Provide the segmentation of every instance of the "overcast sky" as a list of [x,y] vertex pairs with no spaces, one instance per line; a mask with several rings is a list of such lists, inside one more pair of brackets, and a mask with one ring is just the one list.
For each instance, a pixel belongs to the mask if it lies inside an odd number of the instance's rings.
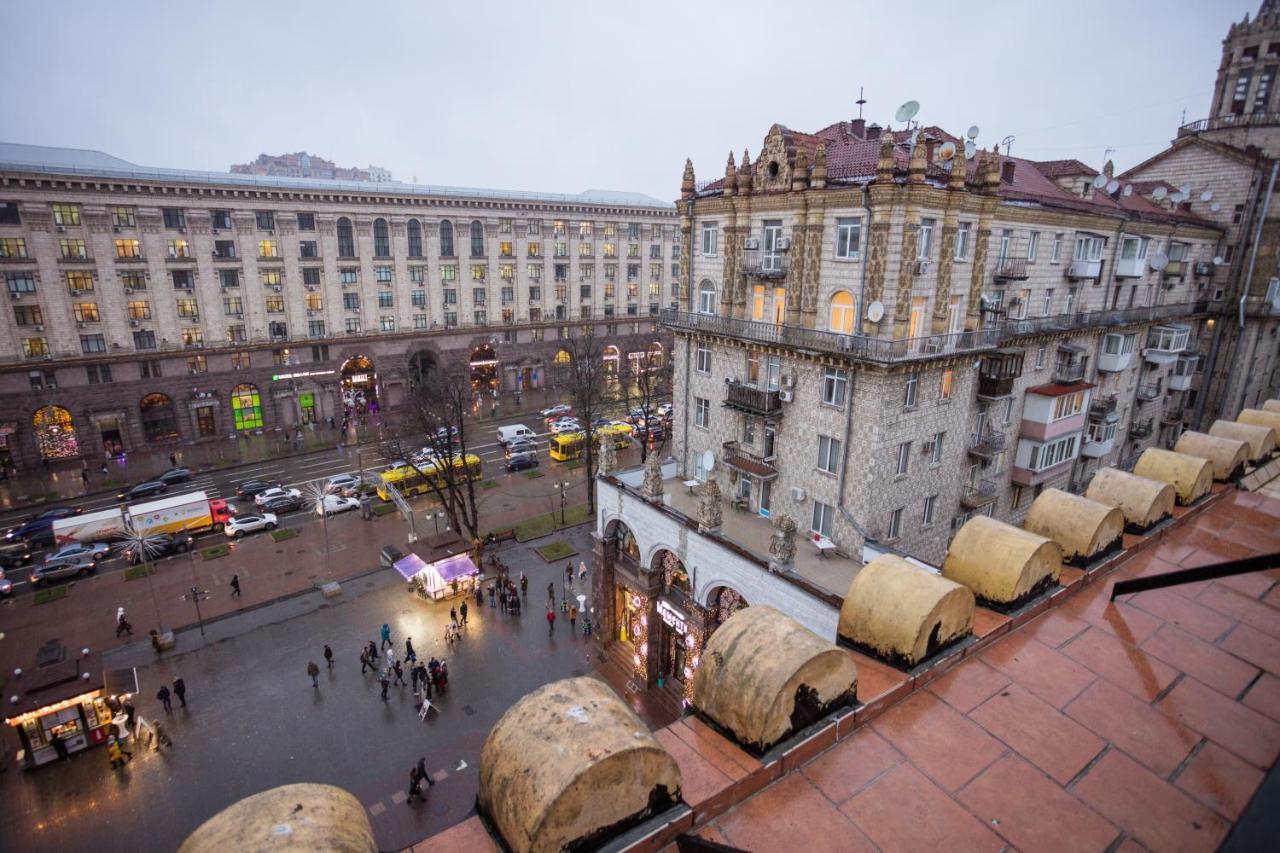
[[0,73],[7,85],[0,140],[98,149],[142,165],[223,171],[260,154],[306,150],[347,166],[382,165],[400,181],[565,192],[590,188],[631,190],[673,200],[685,158],[692,157],[700,180],[722,174],[728,150],[756,152],[773,122],[808,131],[857,115],[858,87],[865,86],[865,117],[884,124],[908,98],[922,103],[919,120],[959,132],[976,123],[985,147],[1014,134],[1013,153],[1037,159],[1077,157],[1099,168],[1108,147],[1119,170],[1142,160],[1172,140],[1184,110],[1188,121],[1206,116],[1228,24],[1257,9],[1257,0],[1018,2],[707,2],[699,0],[594,3],[468,2],[104,2],[6,0],[0,8]]

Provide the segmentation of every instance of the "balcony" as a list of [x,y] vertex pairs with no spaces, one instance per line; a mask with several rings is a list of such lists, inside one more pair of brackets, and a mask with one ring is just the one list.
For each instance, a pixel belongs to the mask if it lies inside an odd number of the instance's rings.
[[997,282],[1026,280],[1028,276],[1027,261],[1023,258],[1005,258],[997,260],[993,279]]
[[763,480],[770,480],[778,476],[778,471],[770,461],[759,455],[743,449],[737,441],[723,442],[722,449],[722,463],[728,467]]
[[1068,384],[1082,381],[1085,375],[1087,367],[1087,356],[1068,359],[1063,358],[1056,360],[1052,374],[1052,382],[1060,384]]
[[960,504],[967,509],[976,510],[994,503],[998,499],[997,486],[995,481],[983,478],[974,483],[966,484],[960,498]]
[[1187,349],[1190,331],[1190,327],[1183,325],[1163,325],[1154,327],[1149,331],[1147,345],[1143,352],[1144,359],[1150,363],[1160,365],[1170,364],[1177,360],[1179,353]]
[[1140,278],[1145,274],[1146,266],[1146,259],[1141,257],[1121,258],[1116,261],[1115,270],[1116,278]]
[[1136,421],[1131,424],[1129,430],[1129,438],[1137,440],[1144,439],[1150,437],[1153,431],[1154,421],[1150,418],[1144,421]]
[[1212,130],[1244,128],[1255,128],[1280,126],[1280,113],[1255,113],[1257,114],[1225,115],[1198,120],[1182,125],[1178,131],[1178,138],[1185,136]]
[[1168,386],[1171,391],[1184,391],[1189,390],[1199,356],[1193,355],[1188,355],[1184,353],[1179,355],[1176,365],[1168,378]]
[[1181,423],[1185,409],[1181,406],[1167,407],[1161,415],[1161,422],[1169,425]]
[[990,431],[980,434],[973,434],[967,449],[969,455],[980,459],[991,460],[1004,450],[1006,443],[1006,434],[998,432]]
[[1162,390],[1159,384],[1148,383],[1139,385],[1136,392],[1137,399],[1141,402],[1152,402],[1160,398]]
[[1169,260],[1162,272],[1163,278],[1184,277],[1187,270],[1187,264],[1185,260]]
[[1116,428],[1114,423],[1119,420],[1117,415],[1109,415],[1107,424],[1099,429],[1092,430],[1085,435],[1081,448],[1081,455],[1088,458],[1100,458],[1110,453],[1114,448]]
[[1091,402],[1089,410],[1089,418],[1096,420],[1101,420],[1116,412],[1118,401],[1116,395],[1112,395],[1101,399],[1096,398]]
[[783,411],[779,392],[775,390],[764,390],[734,381],[726,385],[726,397],[722,404],[726,407],[752,415],[771,419],[781,417]]
[[1073,260],[1069,265],[1066,272],[1067,278],[1077,280],[1096,280],[1100,277],[1102,261],[1100,260]]
[[745,250],[743,254],[743,270],[749,277],[772,279],[784,278],[787,273],[787,253],[778,251],[771,252],[757,249],[755,250]]
[[1205,261],[1195,263],[1194,271],[1195,275],[1201,277],[1211,278],[1215,276],[1217,267],[1216,263]]
[[1055,315],[1030,319],[1010,320],[1004,324],[1005,339],[1050,332],[1124,325],[1178,319],[1204,314],[1208,311],[1208,300],[1193,302],[1169,303],[1160,305]]
[[1022,376],[1025,353],[1022,349],[1008,348],[984,356],[980,362],[977,395],[980,401],[991,401],[1003,399],[1011,396],[1015,381]]

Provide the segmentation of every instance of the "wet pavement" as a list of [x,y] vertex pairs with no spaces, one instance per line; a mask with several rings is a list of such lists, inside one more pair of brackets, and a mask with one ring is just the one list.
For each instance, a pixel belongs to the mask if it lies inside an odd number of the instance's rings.
[[[78,754],[70,764],[0,773],[0,849],[32,851],[97,849],[172,850],[200,823],[234,801],[273,786],[295,782],[329,783],[345,788],[366,804],[380,850],[401,849],[473,813],[479,753],[488,730],[514,701],[545,682],[592,671],[595,660],[591,638],[570,633],[563,617],[550,638],[544,616],[547,582],[560,582],[564,562],[548,565],[526,544],[502,553],[512,571],[529,573],[529,597],[523,615],[514,618],[469,598],[470,616],[464,639],[452,650],[442,640],[450,609],[459,599],[430,604],[411,595],[391,571],[369,573],[346,583],[341,597],[325,600],[313,591],[207,624],[204,641],[195,629],[182,633],[176,652],[156,661],[148,645],[139,642],[110,652],[107,666],[138,665],[141,716],[164,718],[175,742],[173,751],[134,750],[134,760],[119,772],[108,768],[106,749],[94,748]],[[359,648],[377,635],[382,622],[390,623],[398,657],[410,635],[420,658],[445,657],[450,665],[450,688],[434,701],[441,710],[420,721],[410,688],[393,686],[384,704],[376,677],[359,673]],[[437,781],[425,803],[403,804],[410,766],[421,755]],[[165,716],[154,696],[158,686],[180,675],[187,683],[189,707]],[[560,534],[580,550],[574,561],[589,559],[589,527]],[[313,688],[305,670],[312,659],[322,668],[318,688]],[[326,671],[321,650],[326,642],[335,650],[335,667]]]

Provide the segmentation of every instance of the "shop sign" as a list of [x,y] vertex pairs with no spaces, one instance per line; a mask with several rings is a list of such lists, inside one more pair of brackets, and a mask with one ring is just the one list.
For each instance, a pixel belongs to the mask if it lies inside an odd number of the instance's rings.
[[[330,370],[324,370],[322,371],[304,371],[289,373],[272,375],[272,381],[277,381],[317,376],[327,376],[331,375],[336,371]],[[357,380],[355,376],[352,381],[364,381],[362,380]]]
[[657,610],[663,622],[679,635],[684,635],[687,629],[683,615],[677,611],[664,601],[660,600],[657,603]]
[[303,409],[314,408],[314,396],[312,392],[301,393],[299,400],[299,404]]

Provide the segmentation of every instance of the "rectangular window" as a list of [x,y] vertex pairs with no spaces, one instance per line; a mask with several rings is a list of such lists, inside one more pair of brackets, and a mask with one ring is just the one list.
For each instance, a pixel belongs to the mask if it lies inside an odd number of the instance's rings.
[[28,294],[32,294],[36,292],[36,288],[33,273],[20,272],[18,273],[7,273],[5,277],[8,290],[11,294],[19,295]]
[[935,220],[931,219],[923,219],[920,225],[917,246],[917,260],[928,260],[931,256],[932,242],[932,238],[935,226]]
[[224,315],[232,317],[238,317],[243,315],[243,303],[241,298],[237,296],[227,296],[223,298],[224,308]]
[[815,501],[811,518],[811,533],[817,534],[826,539],[830,539],[833,531],[834,509],[833,507],[820,501]]
[[317,267],[305,267],[301,269],[303,284],[307,286],[317,286],[321,284],[321,268]]
[[80,341],[83,353],[88,354],[96,354],[106,352],[105,337],[101,334],[93,334],[91,335],[80,335]]
[[[77,259],[81,260],[88,259],[87,247],[84,239],[63,239],[59,241],[60,250],[60,254],[63,259]],[[136,244],[139,241],[129,241]]]
[[188,356],[186,361],[189,374],[194,375],[207,373],[207,358],[203,355]]
[[836,218],[836,250],[835,257],[839,259],[854,260],[860,259],[861,245],[861,218]]
[[180,290],[194,290],[194,273],[190,270],[172,270],[171,275],[174,288]]
[[473,305],[484,305],[486,302],[486,290],[483,288],[473,288]]
[[843,408],[847,393],[848,377],[847,370],[831,367],[825,369],[822,393],[822,403],[829,405]]
[[156,340],[154,332],[149,330],[133,331],[133,338],[135,349],[140,350],[151,350],[156,348]]
[[27,258],[27,253],[25,239],[21,238],[0,238],[0,258]]
[[58,226],[76,226],[80,225],[80,207],[78,204],[56,203],[51,205],[54,224]]
[[1047,444],[1032,446],[1028,469],[1034,471],[1042,471],[1075,458],[1079,436],[1074,434]]
[[487,265],[473,264],[471,267],[471,277],[472,281],[477,281],[482,282],[486,280],[487,272]]
[[1047,316],[1052,313],[1053,298],[1054,290],[1051,288],[1045,291],[1043,295],[1042,307],[1041,316]]
[[314,231],[316,227],[315,224],[315,213],[297,213],[297,228],[301,231]]
[[1045,346],[1040,346],[1037,350],[1035,362],[1035,369],[1043,369],[1046,365],[1046,357],[1047,351]]
[[1038,250],[1039,232],[1030,232],[1028,236],[1026,260],[1030,263],[1035,263]]
[[230,211],[223,209],[215,209],[210,211],[211,226],[214,231],[232,229],[232,220]]
[[133,208],[128,206],[115,206],[110,209],[111,220],[114,227],[136,227],[135,213]]
[[709,348],[703,345],[699,345],[696,351],[695,365],[695,369],[698,373],[705,374],[709,374],[711,370],[711,353]]
[[20,225],[21,221],[18,206],[16,202],[0,202],[0,225]]
[[127,302],[127,315],[130,320],[137,321],[146,321],[151,319],[151,313],[150,302],[143,300],[133,300]]
[[135,239],[118,239],[114,241],[116,253],[118,258],[141,258],[142,256],[140,241]]
[[395,331],[395,321],[394,317],[386,316],[382,316],[380,319],[380,331]]
[[1055,421],[1074,416],[1083,411],[1085,396],[1085,391],[1078,391],[1073,393],[1061,396],[1055,399],[1052,421]]
[[242,370],[249,369],[251,365],[250,353],[246,351],[238,351],[232,353],[232,370]]
[[537,258],[541,257],[541,250],[539,242],[529,242],[527,245],[527,257],[532,258]]
[[509,258],[513,257],[513,243],[510,241],[499,241],[499,254],[501,258]]
[[179,317],[195,319],[199,317],[198,303],[196,299],[190,298],[180,298],[176,300],[177,313]]
[[426,308],[426,291],[421,289],[417,289],[412,291],[411,292],[411,305],[416,308]]
[[695,425],[702,428],[707,428],[709,425],[709,417],[710,405],[708,399],[694,397],[695,407]]
[[269,211],[258,211],[255,215],[256,226],[260,230],[265,230],[269,231],[274,229],[274,214]]
[[259,258],[275,258],[279,257],[278,243],[274,240],[259,240]]
[[345,332],[348,334],[359,334],[361,331],[361,319],[357,317],[347,317],[345,320]]
[[704,256],[715,256],[717,252],[718,234],[717,223],[703,223],[702,228],[702,250],[701,254]]
[[73,318],[79,323],[94,322],[99,322],[99,312],[97,304],[92,302],[86,302],[82,303],[73,303]]
[[92,273],[81,270],[74,270],[65,272],[65,278],[68,290],[73,296],[82,293],[86,293],[94,291],[95,285]]
[[305,298],[305,305],[308,311],[318,311],[323,309],[323,294],[316,292],[308,292]]
[[197,327],[182,328],[180,334],[181,342],[184,347],[195,348],[203,347],[203,332],[201,328]]
[[530,281],[540,281],[543,268],[541,264],[528,264],[526,271],[527,276]]
[[1063,233],[1055,233],[1051,249],[1050,262],[1056,264],[1060,262],[1062,242],[1063,242]]
[[378,266],[374,268],[376,282],[380,284],[391,284],[393,269],[389,266]]
[[903,408],[910,409],[916,406],[918,397],[919,373],[914,371],[907,374],[904,387]]
[[946,368],[942,374],[939,389],[939,401],[947,401],[951,399],[954,382],[954,370],[950,368]]
[[426,314],[413,314],[413,329],[426,329],[428,326],[428,319]]
[[305,258],[318,258],[318,245],[316,241],[300,241],[299,245],[300,257]]
[[110,365],[102,364],[104,365],[91,366],[87,367],[86,371],[88,384],[111,384],[113,381]]
[[821,435],[818,438],[818,453],[817,468],[821,471],[833,474],[838,473],[841,453],[841,440]]
[[186,225],[184,210],[177,208],[163,208],[162,211],[164,226],[168,229],[185,229]]
[[167,241],[168,257],[172,259],[186,259],[191,257],[189,242],[185,239],[172,239]]
[[47,339],[43,337],[31,337],[23,339],[23,352],[25,357],[42,357],[49,354]]
[[264,298],[265,309],[267,313],[277,314],[284,312],[284,298],[279,295],[269,295]]
[[945,437],[945,432],[936,432],[931,443],[932,447],[930,462],[933,465],[941,464],[942,458],[943,445]]
[[957,227],[954,260],[967,260],[969,254],[969,250],[971,235],[972,223],[966,222],[960,222]]
[[891,541],[900,537],[902,530],[902,521],[904,508],[897,508],[891,512],[887,534],[887,539]]
[[311,320],[308,324],[308,335],[313,338],[317,338],[324,337],[326,333],[326,326],[324,320]]
[[353,268],[344,268],[340,270],[340,283],[344,286],[349,286],[357,284],[358,280],[358,270]]
[[910,451],[912,442],[908,441],[899,444],[897,450],[895,476],[906,476],[909,472],[909,467]]
[[603,254],[605,258],[617,258],[617,253],[616,244],[611,242],[606,242],[603,246]]
[[377,295],[379,308],[390,308],[394,307],[394,292],[380,291]]
[[36,305],[30,305],[26,306],[15,306],[14,310],[15,322],[17,326],[26,326],[43,325],[43,316],[40,306]]
[[214,257],[218,259],[232,259],[236,257],[236,243],[232,240],[219,240],[214,242]]
[[457,305],[457,289],[445,289],[443,292],[443,300],[445,305]]
[[922,517],[921,521],[922,527],[926,528],[932,525],[935,519],[938,494],[927,496],[924,500]]
[[343,306],[345,310],[358,310],[360,306],[360,294],[352,292],[343,293]]

